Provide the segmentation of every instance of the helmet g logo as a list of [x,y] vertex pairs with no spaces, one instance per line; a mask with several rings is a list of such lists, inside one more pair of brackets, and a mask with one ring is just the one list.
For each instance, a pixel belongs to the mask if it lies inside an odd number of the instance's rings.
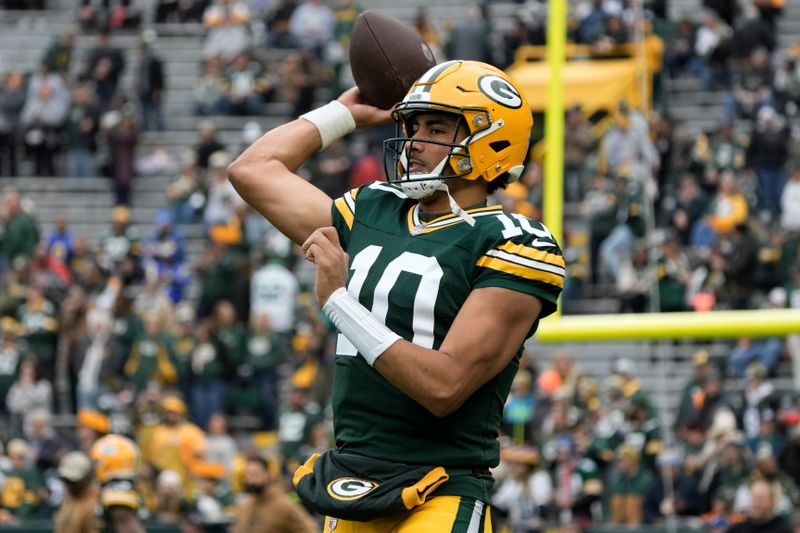
[[522,103],[522,99],[516,88],[506,80],[499,76],[490,74],[481,77],[478,81],[478,85],[482,93],[495,102],[506,107],[514,109],[519,108]]
[[335,479],[327,487],[328,494],[334,499],[342,501],[349,501],[358,499],[363,497],[378,487],[378,484],[368,480],[349,477]]

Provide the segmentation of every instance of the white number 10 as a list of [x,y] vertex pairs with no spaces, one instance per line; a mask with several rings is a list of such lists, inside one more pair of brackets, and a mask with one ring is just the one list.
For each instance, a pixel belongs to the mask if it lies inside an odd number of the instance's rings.
[[[389,293],[396,283],[402,272],[419,275],[421,279],[414,297],[412,325],[413,337],[412,342],[421,347],[432,348],[434,341],[434,309],[443,272],[436,258],[405,251],[388,264],[375,287],[371,312],[377,319],[385,323],[389,307]],[[358,300],[368,274],[384,247],[371,244],[358,253],[353,259],[351,268],[354,272],[346,288]],[[337,355],[356,355],[356,350],[344,336],[338,335]]]

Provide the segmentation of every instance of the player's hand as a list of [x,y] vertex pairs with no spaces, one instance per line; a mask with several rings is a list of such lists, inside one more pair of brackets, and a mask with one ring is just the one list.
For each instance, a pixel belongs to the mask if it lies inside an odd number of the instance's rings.
[[381,109],[370,104],[365,101],[361,93],[356,86],[344,92],[337,100],[346,106],[351,112],[358,127],[366,127],[391,122],[390,110]]
[[324,305],[332,293],[346,284],[349,268],[349,256],[342,250],[335,228],[329,226],[320,228],[314,231],[302,245],[302,249],[305,259],[316,265],[316,297],[320,306]]

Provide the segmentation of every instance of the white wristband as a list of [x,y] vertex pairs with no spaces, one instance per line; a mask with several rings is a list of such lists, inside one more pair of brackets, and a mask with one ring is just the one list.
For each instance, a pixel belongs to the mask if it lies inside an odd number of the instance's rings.
[[304,119],[313,124],[318,129],[322,144],[322,149],[326,148],[336,140],[348,134],[356,129],[356,123],[349,109],[343,104],[336,100],[334,100],[325,105],[300,116],[300,118]]
[[369,365],[373,366],[376,359],[392,345],[402,338],[377,319],[342,286],[332,293],[324,305],[323,309],[342,334],[354,345],[360,355],[366,360]]

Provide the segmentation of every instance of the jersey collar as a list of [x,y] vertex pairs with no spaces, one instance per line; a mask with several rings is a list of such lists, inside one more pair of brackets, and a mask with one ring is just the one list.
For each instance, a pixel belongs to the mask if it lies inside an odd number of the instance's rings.
[[[407,218],[408,231],[413,235],[417,235],[431,232],[464,222],[463,218],[452,213],[448,213],[428,221],[421,220],[424,216],[420,211],[419,204],[415,203],[408,211]],[[498,204],[490,206],[484,206],[464,210],[474,216],[482,216],[491,215],[502,212],[502,207]]]

